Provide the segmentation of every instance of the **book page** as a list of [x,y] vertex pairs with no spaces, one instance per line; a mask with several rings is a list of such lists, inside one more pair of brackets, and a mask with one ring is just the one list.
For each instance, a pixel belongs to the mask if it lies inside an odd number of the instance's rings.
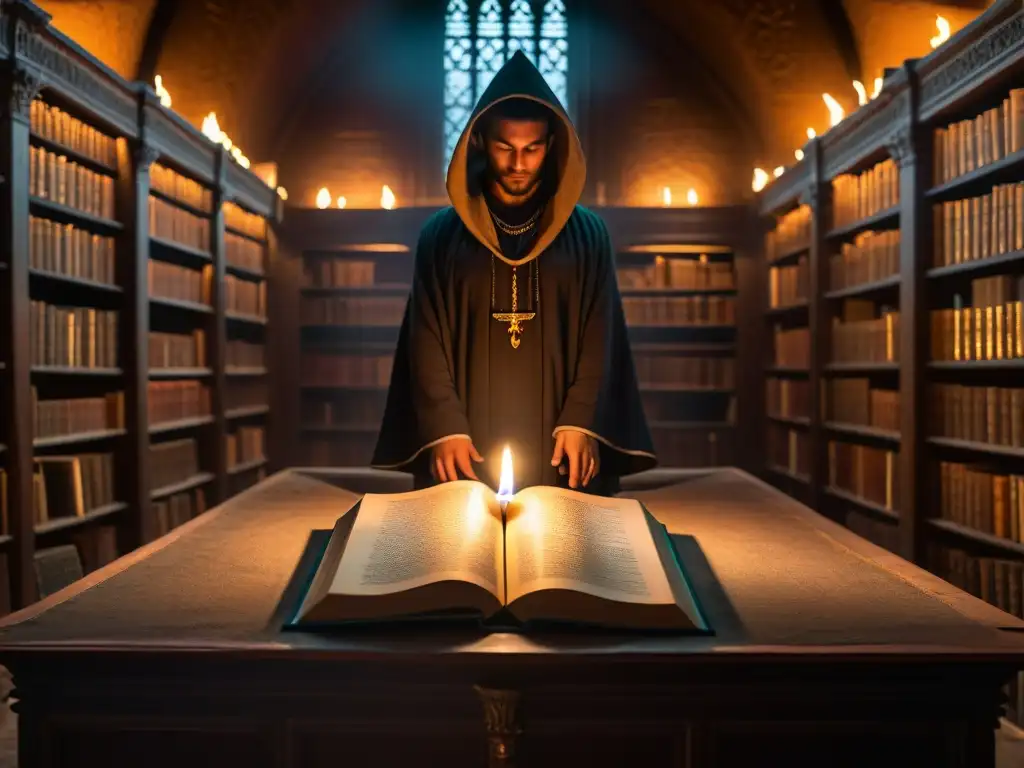
[[375,595],[404,591],[430,583],[447,580],[467,581],[484,588],[504,602],[503,530],[500,508],[492,491],[480,482],[456,481],[417,491],[399,494],[365,494],[338,569],[329,590],[330,594]]
[[547,487],[531,487],[518,493],[507,509],[506,540],[508,603],[527,593],[547,589],[569,589],[620,602],[668,604],[674,599],[642,509],[634,500],[597,497],[574,491]]

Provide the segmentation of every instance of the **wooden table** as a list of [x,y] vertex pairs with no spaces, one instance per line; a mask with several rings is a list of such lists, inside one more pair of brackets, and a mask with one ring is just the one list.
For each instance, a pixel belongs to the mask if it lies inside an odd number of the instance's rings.
[[353,630],[329,636],[280,631],[308,556],[310,531],[328,528],[365,491],[403,488],[405,476],[365,471],[288,470],[0,625],[0,660],[15,676],[22,767],[274,766],[538,766],[811,767],[992,767],[1000,687],[1024,662],[1024,624],[851,534],[736,469],[707,472],[658,471],[636,478],[630,491],[678,535],[678,545],[715,633],[713,637],[655,637],[583,634],[554,636],[488,635],[466,630]]

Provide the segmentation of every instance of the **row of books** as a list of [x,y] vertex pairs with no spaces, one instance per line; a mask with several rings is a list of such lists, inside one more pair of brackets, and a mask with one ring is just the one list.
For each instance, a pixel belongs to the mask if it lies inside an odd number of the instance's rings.
[[226,368],[261,368],[265,366],[266,359],[265,355],[266,351],[264,344],[235,339],[227,340],[226,353]]
[[150,296],[165,298],[209,305],[212,267],[208,266],[201,271],[166,262],[150,260],[148,264],[148,290]]
[[734,358],[720,357],[696,357],[676,355],[635,353],[634,364],[638,381],[642,387],[652,387],[656,388],[671,385],[683,388],[733,388],[736,382]]
[[65,147],[73,152],[83,155],[113,170],[117,167],[116,139],[101,132],[93,126],[71,115],[63,110],[36,97],[30,106],[30,130],[32,134]]
[[1018,542],[1024,542],[1024,477],[1017,475],[1007,475],[983,466],[951,462],[939,462],[939,486],[940,496],[938,506],[939,518],[1005,539]]
[[304,297],[300,304],[300,322],[305,325],[399,326],[405,313],[406,298],[382,297]]
[[880,162],[858,174],[841,174],[832,181],[832,199],[833,227],[839,227],[854,223],[878,213],[899,205],[899,169],[894,160],[889,158]]
[[362,261],[339,258],[304,259],[303,272],[303,285],[307,287],[327,288],[340,287],[369,287],[375,285],[375,269],[376,265],[374,261]]
[[157,489],[177,484],[194,477],[199,471],[198,441],[194,438],[185,438],[175,440],[150,444],[150,484],[152,488]]
[[766,414],[782,418],[809,418],[810,414],[809,393],[809,382],[805,379],[782,379],[769,377],[766,381]]
[[234,379],[228,382],[225,392],[225,409],[247,408],[267,405],[269,401],[268,389],[266,380],[261,378]]
[[152,513],[156,522],[157,536],[162,536],[206,511],[205,491],[201,488],[197,488],[173,495],[152,503]]
[[660,462],[668,466],[707,467],[729,466],[735,464],[735,431],[727,427],[723,428],[691,429],[660,428],[654,423],[651,433],[654,450]]
[[983,259],[1024,249],[1024,183],[1015,183],[995,185],[990,192],[983,195],[939,203],[933,206],[934,227],[933,263],[937,267]]
[[152,189],[164,195],[197,209],[208,212],[212,210],[212,192],[209,188],[197,181],[178,173],[160,163],[153,163],[150,168],[150,184]]
[[263,241],[266,237],[267,222],[263,217],[245,210],[235,203],[230,201],[224,203],[223,208],[224,217],[226,226],[250,237]]
[[362,402],[351,399],[317,399],[307,398],[302,401],[300,408],[301,423],[307,427],[347,426],[356,429],[377,429],[382,422],[384,407],[383,397],[379,402]]
[[199,328],[188,334],[150,331],[149,336],[149,365],[150,369],[173,368],[200,368],[206,366],[206,345],[205,332]]
[[390,381],[393,360],[392,356],[369,355],[336,354],[307,351],[302,354],[300,361],[300,377],[304,385],[313,386],[368,387],[386,387]]
[[828,485],[890,510],[896,510],[899,491],[899,476],[898,455],[895,451],[858,444],[838,441],[828,441]]
[[204,383],[193,380],[184,380],[180,381],[150,381],[148,385],[148,424],[157,425],[197,417],[206,416],[211,413],[210,390]]
[[805,249],[810,247],[811,213],[810,205],[801,205],[793,210],[777,218],[775,229],[769,232],[766,237],[766,257],[769,262],[773,262],[782,255],[793,252],[797,249]]
[[899,312],[883,310],[880,318],[860,320],[843,320],[839,318],[833,318],[832,331],[832,361],[836,363],[886,363],[899,361]]
[[241,426],[226,436],[227,452],[227,465],[229,469],[248,462],[259,460],[265,458],[265,429],[261,426]]
[[255,273],[264,274],[264,246],[247,238],[227,232],[224,239],[225,257],[226,263]]
[[44,438],[120,429],[124,429],[124,399],[123,392],[111,392],[101,396],[52,399],[39,400],[37,387],[32,387],[31,392],[33,419],[33,434],[35,438]]
[[807,300],[809,288],[809,270],[808,259],[801,255],[796,264],[778,267],[771,267],[769,271],[769,307],[774,308],[786,307]]
[[773,331],[774,365],[781,367],[803,368],[807,369],[810,365],[810,332],[808,328],[804,327],[785,329],[780,326],[776,326]]
[[150,236],[177,243],[206,252],[210,250],[211,237],[210,220],[199,216],[157,197],[150,196],[148,202],[149,230]]
[[833,255],[830,260],[830,290],[837,290],[880,280],[899,273],[900,263],[900,231],[896,229],[885,231],[870,231],[861,233],[855,237],[854,241],[843,243],[838,254]]
[[776,424],[769,424],[767,432],[767,448],[766,453],[768,464],[791,475],[805,477],[809,475],[810,469],[810,442],[807,433],[803,430],[786,428]]
[[953,296],[953,308],[933,310],[931,316],[931,350],[933,359],[951,361],[1016,359],[1024,356],[1024,320],[1022,316],[1021,286],[1020,278],[1010,275],[1001,275],[988,278],[980,278],[971,282],[971,306],[967,306],[960,295]]
[[225,311],[260,317],[265,317],[267,313],[266,282],[254,282],[238,278],[232,275],[225,275],[224,279],[225,299]]
[[867,426],[896,432],[900,431],[900,399],[898,391],[873,387],[871,381],[865,378],[841,378],[828,381],[828,407],[829,420],[843,423]]
[[945,127],[934,129],[934,183],[939,184],[949,181],[974,170],[991,164],[1024,148],[1024,89],[1012,89],[1000,104],[973,117],[953,122]]
[[932,384],[929,401],[931,430],[938,436],[997,445],[1024,447],[1024,425],[1021,420],[1024,409],[1024,389],[988,386],[967,386],[956,384]]
[[90,512],[114,503],[116,499],[114,476],[114,455],[110,453],[87,453],[71,456],[36,456],[33,460],[34,489],[33,498],[34,524],[40,525],[55,519],[71,517],[82,517]]
[[736,288],[732,264],[728,261],[709,261],[705,255],[698,258],[665,258],[658,255],[652,263],[640,266],[625,266],[617,268],[618,285],[623,289],[674,289],[697,290],[730,290]]
[[115,211],[114,200],[114,179],[110,176],[98,173],[69,159],[65,156],[33,145],[30,149],[30,195],[64,205],[90,215],[113,220]]
[[688,296],[682,297],[663,296],[659,297],[623,297],[622,302],[626,325],[643,326],[734,325],[736,321],[735,298],[728,296]]
[[30,325],[31,357],[33,366],[54,366],[96,369],[101,368],[116,368],[118,364],[118,312],[78,307],[63,307],[32,300],[30,304]]
[[31,215],[29,231],[29,259],[31,268],[67,276],[108,284],[116,283],[115,258],[115,242],[113,238],[96,234],[69,224],[65,224]]

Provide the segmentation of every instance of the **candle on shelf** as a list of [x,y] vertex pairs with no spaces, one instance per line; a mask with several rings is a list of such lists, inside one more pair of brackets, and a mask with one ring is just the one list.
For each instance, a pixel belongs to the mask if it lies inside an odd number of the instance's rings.
[[389,186],[385,184],[382,188],[380,203],[381,207],[385,209],[390,210],[394,208],[396,200],[394,193]]
[[317,208],[321,209],[325,209],[329,207],[332,199],[329,191],[326,187],[322,187],[317,194],[316,201]]

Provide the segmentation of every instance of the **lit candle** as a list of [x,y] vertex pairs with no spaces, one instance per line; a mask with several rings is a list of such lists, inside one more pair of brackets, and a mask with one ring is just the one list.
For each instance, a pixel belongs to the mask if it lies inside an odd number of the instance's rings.
[[501,467],[498,492],[497,496],[501,509],[503,515],[507,506],[514,495],[512,454],[510,449],[507,445],[503,451],[501,463]]

